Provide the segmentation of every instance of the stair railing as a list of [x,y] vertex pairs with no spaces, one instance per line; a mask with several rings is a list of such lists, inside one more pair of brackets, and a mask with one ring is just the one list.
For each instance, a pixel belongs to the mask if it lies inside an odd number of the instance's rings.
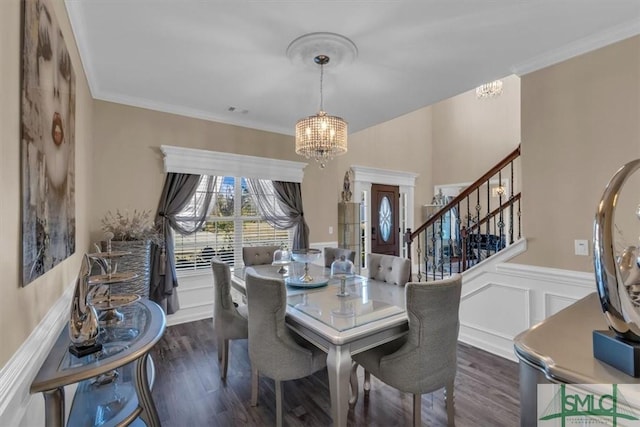
[[520,146],[518,147],[458,195],[443,206],[414,231],[407,229],[404,238],[407,248],[408,257],[412,259],[414,245],[418,269],[412,276],[419,281],[440,279],[453,273],[465,271],[502,250],[521,237],[521,193],[519,189],[519,168]]

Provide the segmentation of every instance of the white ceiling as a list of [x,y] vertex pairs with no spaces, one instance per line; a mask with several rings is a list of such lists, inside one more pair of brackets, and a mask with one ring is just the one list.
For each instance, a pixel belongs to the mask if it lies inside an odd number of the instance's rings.
[[514,74],[520,75],[640,33],[640,0],[304,0],[65,0],[93,97],[99,99],[291,135],[298,119],[318,112],[320,68],[292,63],[285,54],[289,43],[303,34],[314,32],[334,32],[350,38],[358,47],[358,57],[348,66],[324,69],[324,106],[327,113],[347,119],[350,133],[391,119],[471,89],[484,82]]

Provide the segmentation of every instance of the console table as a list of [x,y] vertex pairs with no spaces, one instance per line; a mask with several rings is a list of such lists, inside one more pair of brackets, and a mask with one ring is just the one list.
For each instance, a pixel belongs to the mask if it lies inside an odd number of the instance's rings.
[[64,328],[31,385],[30,393],[42,392],[45,400],[45,425],[49,427],[61,427],[65,425],[65,397],[64,386],[78,383],[67,425],[97,425],[106,426],[131,424],[139,417],[149,427],[161,426],[150,389],[154,375],[153,362],[148,351],[162,338],[166,325],[165,314],[157,304],[148,300],[140,300],[119,309],[124,315],[124,319],[114,324],[102,326],[98,340],[103,346],[102,351],[78,358],[69,352],[70,341],[68,331],[68,325]]
[[592,330],[607,330],[608,326],[605,319],[596,293],[593,293],[551,316],[532,328],[519,334],[514,339],[514,349],[519,362],[521,426],[537,426],[537,385],[548,383],[581,384],[640,384],[640,378],[633,378],[593,357]]

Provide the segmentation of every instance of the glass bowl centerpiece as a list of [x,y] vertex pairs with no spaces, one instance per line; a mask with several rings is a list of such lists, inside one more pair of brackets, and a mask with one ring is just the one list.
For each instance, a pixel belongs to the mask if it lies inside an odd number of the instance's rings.
[[319,249],[312,249],[299,249],[291,251],[291,256],[292,260],[297,262],[304,263],[304,274],[297,280],[302,283],[314,283],[314,278],[309,275],[309,268],[308,264],[313,262],[319,259],[322,253]]

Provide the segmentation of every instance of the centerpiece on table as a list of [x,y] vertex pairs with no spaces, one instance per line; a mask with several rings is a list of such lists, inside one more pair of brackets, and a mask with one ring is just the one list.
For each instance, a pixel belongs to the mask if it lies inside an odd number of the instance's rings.
[[[149,297],[151,242],[160,242],[160,237],[156,230],[150,211],[145,210],[141,211],[137,210],[121,212],[117,209],[115,213],[108,211],[102,220],[102,231],[111,238],[110,242],[112,251],[122,251],[131,253],[118,259],[118,271],[131,271],[137,273],[137,278],[125,283],[112,285],[112,293],[119,294],[135,294],[145,298]],[[101,241],[101,251],[106,252],[108,241]]]

